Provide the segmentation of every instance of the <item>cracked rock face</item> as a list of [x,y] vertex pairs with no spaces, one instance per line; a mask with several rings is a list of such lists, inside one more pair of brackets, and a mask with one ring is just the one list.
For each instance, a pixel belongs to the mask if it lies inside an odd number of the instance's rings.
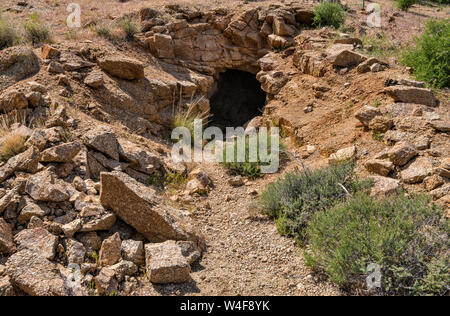
[[13,84],[17,81],[21,80],[33,74],[38,72],[40,68],[39,60],[32,50],[25,47],[19,47],[12,47],[4,49],[0,53],[0,91],[2,91]]
[[32,250],[25,249],[12,255],[8,260],[6,264],[7,269],[7,273],[13,283],[28,295],[39,296],[68,296],[72,293],[66,285],[66,281],[58,269],[56,265]]
[[180,211],[163,204],[160,204],[153,190],[141,184],[134,179],[124,173],[115,171],[108,173],[101,173],[101,192],[100,199],[101,203],[104,207],[112,209],[121,219],[145,236],[148,240],[156,242],[170,239],[177,240],[191,240],[201,244],[203,238],[199,235],[190,219]]
[[190,265],[182,253],[182,249],[173,241],[165,241],[167,242],[155,244],[147,244],[145,247],[147,272],[152,283],[181,283],[189,281],[191,268]]

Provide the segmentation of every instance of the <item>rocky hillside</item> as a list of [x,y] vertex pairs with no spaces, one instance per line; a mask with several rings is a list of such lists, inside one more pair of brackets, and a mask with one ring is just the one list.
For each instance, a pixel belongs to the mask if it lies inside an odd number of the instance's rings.
[[[266,185],[300,165],[313,169],[349,159],[356,161],[358,175],[373,179],[372,195],[383,198],[401,188],[408,192],[425,192],[448,216],[450,208],[450,138],[449,90],[433,90],[411,77],[411,69],[401,66],[395,56],[373,53],[379,48],[362,40],[366,36],[380,37],[378,32],[361,23],[365,13],[352,9],[342,32],[328,27],[314,28],[312,5],[264,1],[245,4],[195,8],[181,5],[121,3],[127,14],[111,17],[116,20],[131,19],[140,25],[129,39],[100,37],[64,39],[55,33],[53,42],[9,47],[0,51],[0,295],[330,295],[347,294],[305,266],[302,253],[290,239],[278,235],[271,220],[257,211],[256,201]],[[289,153],[278,173],[254,179],[233,174],[219,163],[173,163],[169,137],[176,113],[188,110],[208,116],[212,124],[232,123],[255,127],[280,127]],[[263,95],[264,102],[250,111],[239,107],[248,81],[243,73],[256,83],[255,94]],[[3,5],[10,14],[25,14],[33,9],[52,10],[39,1]],[[406,25],[410,13],[400,13],[389,7],[389,34]],[[219,89],[226,89],[232,101],[224,97],[213,99]],[[100,21],[92,20],[82,30],[100,25]],[[229,78],[221,76],[231,70]]]

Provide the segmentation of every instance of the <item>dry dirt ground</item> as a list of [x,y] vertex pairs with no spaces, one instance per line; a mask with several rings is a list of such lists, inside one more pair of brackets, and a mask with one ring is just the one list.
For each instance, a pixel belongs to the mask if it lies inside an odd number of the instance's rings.
[[[142,280],[140,289],[134,294],[145,295],[169,294],[174,295],[326,295],[339,295],[343,294],[337,287],[317,275],[312,274],[311,270],[305,266],[302,254],[303,250],[296,246],[293,240],[280,236],[272,220],[260,214],[255,204],[259,194],[264,188],[266,184],[275,180],[280,175],[269,175],[262,179],[255,181],[248,181],[244,186],[236,188],[229,185],[227,171],[217,164],[203,164],[202,168],[210,175],[215,187],[207,197],[195,201],[192,211],[206,238],[208,247],[200,262],[193,266],[192,280],[189,284],[162,286],[156,286]],[[291,163],[290,168],[296,165]]]

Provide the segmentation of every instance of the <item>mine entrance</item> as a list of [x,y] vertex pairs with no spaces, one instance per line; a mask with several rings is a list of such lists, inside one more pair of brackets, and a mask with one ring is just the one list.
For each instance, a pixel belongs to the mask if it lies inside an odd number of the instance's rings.
[[216,126],[222,129],[226,127],[237,127],[242,126],[256,116],[261,115],[262,108],[264,107],[266,99],[266,94],[261,88],[261,84],[252,73],[236,70],[227,70],[219,75],[218,81],[215,84],[210,100],[211,126]]

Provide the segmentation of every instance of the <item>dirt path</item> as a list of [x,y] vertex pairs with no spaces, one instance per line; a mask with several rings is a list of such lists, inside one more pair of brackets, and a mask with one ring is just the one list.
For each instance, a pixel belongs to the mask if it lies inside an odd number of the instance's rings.
[[[223,168],[217,165],[203,165],[202,169],[207,172],[213,181],[215,187],[204,200],[195,201],[196,209],[195,216],[207,240],[208,248],[199,262],[193,266],[192,280],[189,284],[177,285],[156,286],[146,283],[138,292],[139,294],[154,295],[264,295],[336,295],[340,294],[339,290],[328,282],[317,280],[311,275],[311,271],[305,266],[301,249],[295,246],[293,240],[280,236],[272,220],[258,214],[252,205],[258,198],[254,191],[261,193],[266,183],[274,180],[278,175],[269,176],[243,186],[235,188],[228,184],[229,177]],[[209,207],[204,206],[208,203]]]

